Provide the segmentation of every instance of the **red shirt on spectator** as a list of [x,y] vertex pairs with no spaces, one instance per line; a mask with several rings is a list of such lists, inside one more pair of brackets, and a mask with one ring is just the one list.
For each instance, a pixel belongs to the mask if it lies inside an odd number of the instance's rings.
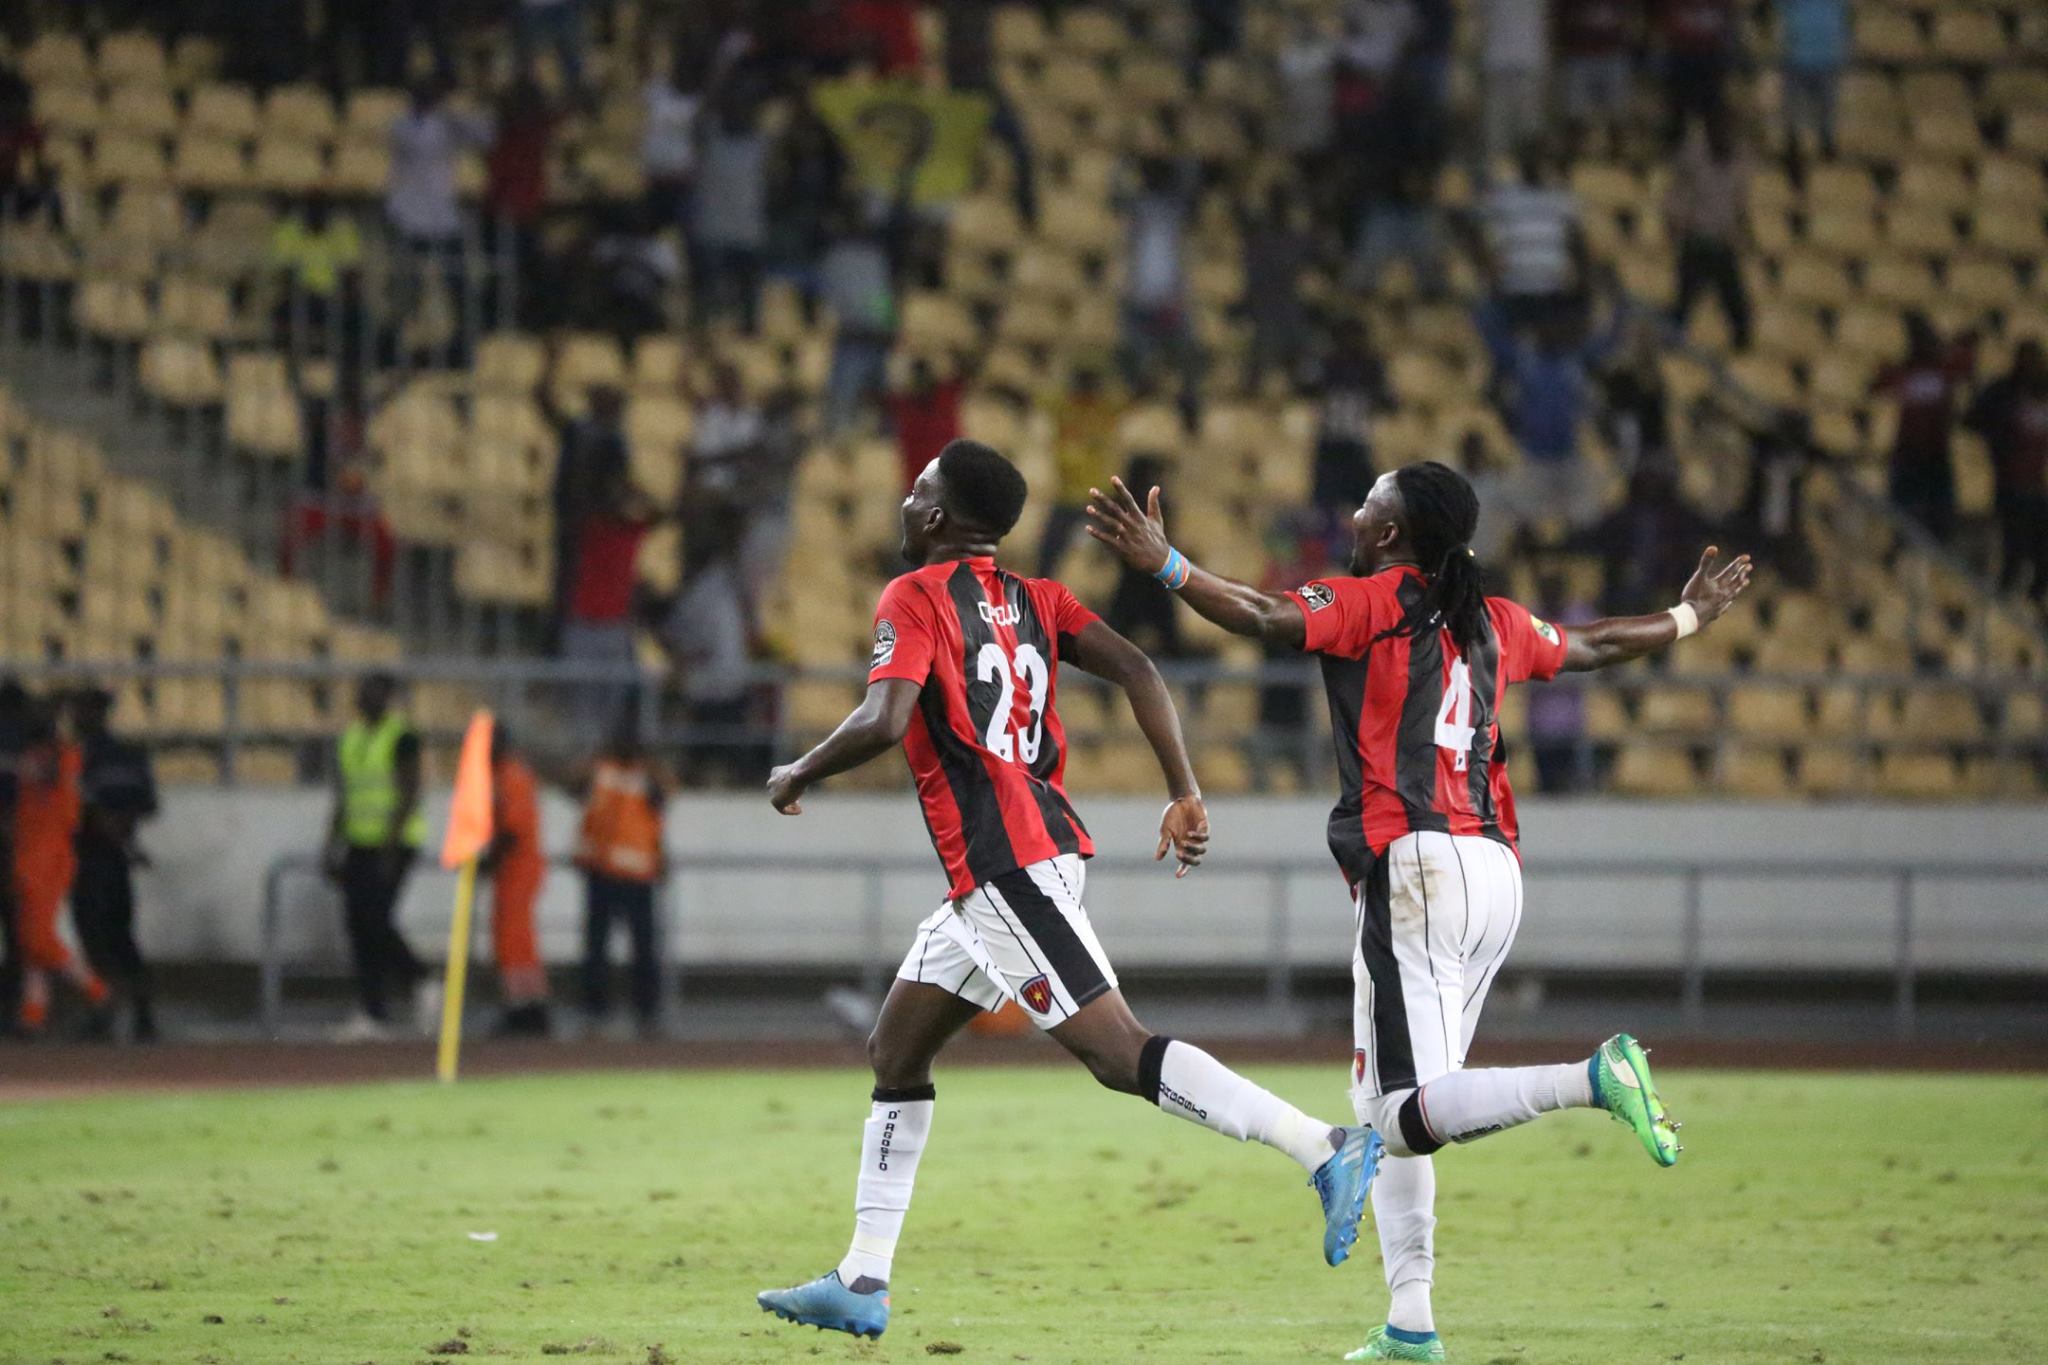
[[907,490],[916,477],[947,443],[961,435],[960,402],[963,386],[957,379],[934,384],[922,392],[912,390],[890,394],[886,401],[896,436],[904,471],[903,487]]
[[23,183],[22,170],[24,163],[33,161],[44,145],[44,133],[41,126],[31,120],[9,126],[0,126],[0,191],[11,191]]
[[1893,397],[1899,408],[1893,458],[1911,462],[1947,462],[1959,393],[1974,371],[1974,346],[1966,342],[1948,346],[1935,359],[1892,366],[1881,374],[1875,387]]
[[547,154],[553,130],[553,119],[545,113],[515,121],[507,120],[501,126],[487,157],[486,201],[495,214],[523,226],[537,220],[545,204],[547,193]]
[[578,540],[569,612],[571,619],[582,623],[605,624],[625,621],[630,615],[638,552],[651,524],[645,521],[597,512],[584,520]]
[[844,9],[847,27],[851,30],[854,54],[858,57],[872,57],[883,76],[915,74],[921,63],[921,47],[917,24],[917,6],[913,0],[847,0]]

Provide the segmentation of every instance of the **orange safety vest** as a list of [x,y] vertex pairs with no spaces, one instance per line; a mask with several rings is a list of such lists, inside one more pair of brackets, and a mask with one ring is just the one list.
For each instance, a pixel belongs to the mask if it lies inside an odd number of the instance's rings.
[[647,766],[602,759],[596,764],[582,821],[578,863],[587,870],[618,879],[645,882],[655,881],[661,865],[662,822],[652,775]]
[[67,739],[31,751],[16,802],[14,832],[16,871],[22,882],[54,885],[60,900],[75,871],[74,838],[82,816],[82,749]]

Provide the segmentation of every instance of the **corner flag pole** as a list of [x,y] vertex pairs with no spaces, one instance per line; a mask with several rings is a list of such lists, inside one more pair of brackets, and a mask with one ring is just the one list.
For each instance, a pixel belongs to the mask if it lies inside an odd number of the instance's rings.
[[451,921],[436,1072],[441,1083],[453,1083],[458,1070],[464,995],[471,942],[471,927],[479,861],[493,840],[491,755],[493,724],[492,712],[481,708],[474,715],[463,740],[448,827],[440,857],[443,868],[460,869]]

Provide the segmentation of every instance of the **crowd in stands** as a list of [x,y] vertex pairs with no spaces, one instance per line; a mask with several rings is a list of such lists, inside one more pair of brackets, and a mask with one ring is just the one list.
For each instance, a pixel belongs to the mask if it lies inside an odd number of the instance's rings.
[[[563,393],[549,366],[530,384],[555,433],[547,637],[563,658],[596,667],[633,665],[650,637],[678,668],[693,725],[738,733],[761,714],[747,664],[772,654],[767,604],[787,557],[797,472],[815,451],[883,433],[897,444],[904,482],[962,425],[970,396],[990,393],[1050,423],[1054,474],[1031,568],[1070,567],[1086,491],[1136,457],[1172,485],[1209,413],[1239,399],[1305,404],[1312,411],[1313,475],[1304,500],[1270,510],[1268,579],[1342,561],[1346,518],[1394,455],[1383,436],[1406,416],[1416,356],[1385,353],[1372,321],[1386,298],[1438,309],[1481,345],[1486,420],[1432,434],[1482,488],[1481,555],[1500,564],[1589,556],[1603,567],[1595,593],[1554,574],[1557,616],[1637,605],[1680,566],[1676,546],[1719,532],[1765,536],[1795,584],[1807,553],[1797,508],[1820,450],[1795,415],[1749,422],[1755,488],[1733,517],[1709,518],[1679,475],[1683,414],[1664,361],[1718,314],[1718,357],[1744,359],[1761,343],[1753,213],[1766,174],[1800,184],[1836,168],[1844,77],[1854,62],[1850,0],[1358,0],[1288,7],[1280,42],[1256,50],[1279,114],[1248,137],[1271,153],[1248,161],[1231,150],[1247,130],[1202,133],[1189,106],[1160,109],[1157,128],[1098,178],[1117,226],[1080,289],[1114,294],[1111,334],[1029,378],[989,364],[990,311],[969,309],[968,337],[911,337],[909,302],[955,285],[953,203],[918,188],[928,141],[877,167],[825,93],[839,83],[896,80],[982,98],[981,172],[1008,190],[1020,226],[1052,213],[1040,168],[1067,150],[1039,145],[1007,82],[1000,28],[1014,10],[1053,30],[1086,5],[863,0],[675,5],[519,0],[501,16],[458,4],[321,5],[319,32],[295,4],[266,5],[260,33],[236,7],[215,7],[228,73],[264,88],[298,81],[407,90],[391,122],[379,225],[342,210],[319,184],[291,197],[269,238],[279,344],[337,362],[334,383],[306,389],[304,484],[287,544],[344,534],[386,567],[393,534],[374,494],[373,372],[464,370],[483,332],[605,335],[622,347],[679,334],[704,362],[680,368],[672,396],[689,412],[678,487],[654,496],[637,476],[625,394],[610,381]],[[1978,554],[1976,531],[1958,526],[1952,447],[1959,426],[1983,442],[1995,472],[1997,545],[1982,555],[2003,588],[2039,603],[2048,584],[2048,376],[2037,344],[2010,344],[2010,372],[1981,385],[1976,332],[1900,310],[1904,346],[1870,391],[1892,406],[1889,497],[1940,544]],[[1188,91],[1220,99],[1256,18],[1241,0],[1096,7],[1139,48],[1167,10],[1183,21]],[[551,184],[566,128],[602,119],[625,83],[639,82],[634,192],[560,201]],[[1618,164],[1662,192],[1634,208],[1674,250],[1652,300],[1613,243],[1595,240],[1583,169]],[[0,184],[23,214],[50,179],[25,86],[0,99]],[[821,377],[800,383],[794,346],[773,366],[739,363],[772,335],[768,301],[793,299],[803,318],[831,328]],[[1243,346],[1219,347],[1203,310],[1217,296],[1198,246],[1221,216],[1240,253],[1229,312]],[[1168,598],[1140,581],[1115,581],[1111,618],[1189,653]],[[369,308],[368,264],[381,248],[399,260],[405,307]],[[631,10],[640,69],[594,60]],[[642,583],[649,546],[681,546],[658,595]],[[1129,420],[1158,406],[1180,419],[1133,442]],[[607,690],[589,712],[598,733],[630,696]],[[1018,261],[1008,301],[1030,307],[1035,281]],[[510,60],[481,61],[502,18]],[[715,761],[759,764],[765,755],[713,746]],[[1751,99],[1768,69],[1779,95],[1767,109]],[[478,242],[508,275],[478,278]],[[411,326],[438,308],[466,326]],[[462,167],[479,155],[482,186],[465,186]]]

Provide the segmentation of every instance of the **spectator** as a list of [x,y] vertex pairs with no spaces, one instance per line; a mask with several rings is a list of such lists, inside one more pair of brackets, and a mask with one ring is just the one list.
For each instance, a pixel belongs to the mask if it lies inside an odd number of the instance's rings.
[[278,219],[273,228],[268,248],[269,263],[279,274],[284,289],[273,318],[279,346],[293,356],[302,357],[325,351],[348,363],[359,355],[361,321],[360,294],[361,238],[351,216],[334,213],[326,190],[315,188]]
[[140,824],[158,813],[157,789],[146,749],[113,734],[108,722],[115,698],[103,689],[87,687],[69,699],[73,728],[82,752],[81,791],[84,809],[76,840],[77,872],[71,894],[74,925],[90,967],[113,986],[115,995],[129,1010],[129,1036],[136,1042],[156,1041],[157,1028],[153,1014],[149,975],[134,936],[135,907],[132,868],[149,864],[136,839]]
[[1476,320],[1493,362],[1495,391],[1508,430],[1523,455],[1520,471],[1503,485],[1501,502],[1518,524],[1559,519],[1571,529],[1591,523],[1599,513],[1600,491],[1595,473],[1579,452],[1579,430],[1587,412],[1595,374],[1615,350],[1630,319],[1618,302],[1605,331],[1587,338],[1583,324],[1565,315],[1545,318],[1526,339],[1509,324],[1505,310],[1495,302],[1480,307]]
[[1351,225],[1355,228],[1355,248],[1345,282],[1369,294],[1377,290],[1383,271],[1398,258],[1407,262],[1417,290],[1426,297],[1440,296],[1445,288],[1439,225],[1435,202],[1437,180],[1448,152],[1449,129],[1443,105],[1431,98],[1420,77],[1409,70],[1397,75],[1376,117],[1368,122],[1357,155],[1361,209]]
[[1726,105],[1726,83],[1737,56],[1738,30],[1733,0],[1662,0],[1661,33],[1664,56],[1663,84],[1667,105],[1665,140],[1668,145],[1677,146],[1690,119],[1706,120],[1721,115]]
[[[1188,657],[1190,651],[1184,646],[1172,594],[1153,575],[1119,563],[1117,579],[1108,609],[1102,614],[1105,622],[1157,658],[1176,659]],[[1133,456],[1123,476],[1128,488],[1145,491],[1160,484],[1167,463],[1156,454],[1142,453]]]
[[555,529],[553,615],[557,628],[566,620],[576,552],[577,529],[596,490],[611,487],[629,468],[629,455],[623,430],[624,395],[615,388],[601,384],[589,390],[587,411],[582,417],[566,421],[552,408],[551,391],[543,385],[539,397],[562,432],[551,495]]
[[734,517],[711,507],[690,518],[685,530],[682,590],[667,620],[663,641],[678,675],[691,736],[686,744],[687,778],[694,783],[709,782],[715,774],[736,785],[753,778],[752,746],[747,735],[749,691],[749,624],[739,560],[740,532]]
[[1560,0],[1557,21],[1561,71],[1560,101],[1573,158],[1585,153],[1590,134],[1597,130],[1606,137],[1608,156],[1620,157],[1624,130],[1630,119],[1635,93],[1634,49],[1637,39],[1638,0]]
[[795,476],[805,451],[805,435],[802,424],[804,397],[794,385],[784,385],[769,394],[762,407],[762,430],[755,457],[749,463],[739,486],[740,504],[746,509],[738,554],[738,567],[750,641],[760,636],[763,605],[768,594],[784,574]]
[[508,728],[500,722],[491,729],[492,840],[479,869],[490,875],[492,892],[491,931],[502,1013],[492,1032],[495,1037],[547,1037],[550,1032],[547,973],[539,952],[535,919],[536,903],[548,871],[542,844],[538,778],[518,749]]
[[1899,407],[1889,475],[1890,495],[1897,508],[1945,544],[1951,540],[1954,527],[1955,488],[1951,452],[1952,433],[1959,397],[1975,368],[1975,335],[1970,332],[1946,343],[1924,315],[1912,312],[1906,319],[1908,354],[1903,363],[1885,368],[1873,383],[1873,392],[1888,395]]
[[693,53],[679,42],[672,56],[668,73],[651,75],[642,89],[641,167],[646,186],[646,202],[651,221],[660,229],[674,226],[688,235],[694,223],[694,200],[699,158],[700,117],[705,99],[695,79],[698,63]]
[[1713,538],[1713,527],[1690,506],[1682,495],[1676,463],[1659,459],[1639,465],[1630,478],[1627,496],[1615,510],[1586,533],[1585,542],[1606,566],[1602,610],[1607,616],[1651,613],[1668,595],[1671,581],[1684,581],[1696,564],[1698,545]]
[[834,132],[807,100],[798,102],[790,124],[776,143],[770,165],[769,204],[771,251],[777,271],[797,281],[807,296],[818,291],[817,266],[829,243],[835,210],[846,200],[847,159]]
[[1301,363],[1310,328],[1301,292],[1303,275],[1312,263],[1315,243],[1303,224],[1298,221],[1293,198],[1284,185],[1275,183],[1267,193],[1262,214],[1247,223],[1242,231],[1245,305],[1253,332],[1246,364],[1245,387],[1256,392],[1270,368],[1290,378]]
[[908,358],[906,382],[889,395],[887,405],[902,467],[902,487],[906,492],[924,467],[952,440],[961,436],[960,406],[965,383],[958,375],[941,380],[928,357],[914,354]]
[[1343,8],[1343,37],[1339,45],[1339,60],[1366,81],[1374,106],[1403,59],[1414,34],[1417,14],[1410,0],[1353,0]]
[[1335,69],[1338,48],[1317,14],[1300,9],[1294,13],[1290,34],[1277,53],[1278,86],[1284,117],[1276,131],[1286,150],[1291,153],[1305,183],[1312,189],[1319,184],[1327,185],[1328,157],[1334,135]]
[[1576,194],[1563,184],[1554,163],[1533,143],[1521,149],[1518,182],[1499,184],[1487,191],[1480,204],[1483,254],[1493,289],[1510,325],[1519,329],[1569,318],[1578,312],[1589,273],[1589,255],[1580,221],[1581,211]]
[[632,485],[625,467],[606,469],[591,486],[574,528],[567,612],[561,628],[561,657],[571,663],[604,672],[602,677],[576,679],[578,723],[587,743],[608,731],[632,699],[637,662],[634,603],[639,549],[657,519],[645,498]]
[[369,1041],[389,1036],[388,990],[393,986],[413,996],[416,1026],[424,1033],[438,1021],[440,988],[414,954],[394,921],[406,877],[426,837],[426,820],[420,806],[422,784],[420,740],[404,716],[394,708],[398,680],[386,673],[371,673],[358,682],[355,700],[357,717],[341,735],[336,749],[334,802],[324,858],[327,875],[340,886],[358,993],[358,1011],[338,1030],[338,1041]]
[[1664,207],[1670,236],[1679,242],[1674,323],[1682,332],[1703,289],[1715,290],[1739,352],[1749,349],[1751,309],[1741,271],[1741,252],[1745,243],[1749,172],[1747,159],[1736,145],[1730,115],[1724,110],[1708,115],[1699,134],[1688,138],[1677,156]]
[[1999,590],[2004,594],[2023,589],[2038,608],[2048,603],[2048,362],[2039,339],[2027,338],[2016,347],[2011,369],[1982,390],[1968,412],[1966,424],[1985,440],[1995,473],[1995,505],[2001,540]]
[[760,407],[750,399],[738,367],[723,359],[713,362],[710,392],[698,399],[687,471],[689,495],[736,505],[749,467],[760,454],[766,427]]
[[1122,404],[1108,390],[1102,370],[1085,362],[1073,371],[1065,393],[1048,405],[1052,413],[1055,493],[1042,535],[1038,556],[1038,576],[1054,578],[1076,531],[1085,524],[1085,510],[1092,488],[1103,487],[1115,467],[1118,428],[1123,414]]
[[501,251],[509,246],[515,280],[531,288],[536,280],[540,260],[538,230],[548,197],[547,162],[557,118],[537,82],[524,75],[509,87],[499,102],[493,140],[486,161],[485,202],[503,237],[497,245]]
[[1480,48],[1481,106],[1481,151],[1485,160],[1478,179],[1490,182],[1494,163],[1543,138],[1547,131],[1550,27],[1549,0],[1480,0],[1483,30]]
[[692,262],[707,313],[714,317],[737,317],[744,331],[751,335],[757,323],[760,280],[767,239],[767,136],[761,131],[753,98],[742,88],[727,91],[718,102],[713,127],[703,146],[695,208],[696,220]]
[[623,346],[640,337],[668,326],[668,298],[682,280],[682,260],[671,238],[657,234],[642,204],[622,205],[613,229],[600,236],[592,248],[592,260],[600,285],[597,294],[600,328],[617,334]]
[[580,0],[517,0],[514,34],[516,58],[521,70],[532,71],[541,47],[553,49],[567,89],[572,98],[580,102],[589,98],[584,74],[585,44]]
[[[1527,728],[1540,791],[1549,794],[1569,794],[1587,789],[1593,777],[1586,739],[1585,689],[1568,686],[1535,689],[1529,698]],[[1546,619],[1565,626],[1581,625],[1599,617],[1598,607],[1573,590],[1569,576],[1551,572],[1539,577],[1537,600]]]
[[430,271],[438,270],[451,301],[459,307],[464,294],[465,275],[460,237],[462,225],[457,186],[458,161],[465,148],[485,146],[489,140],[489,128],[480,120],[451,112],[445,105],[445,88],[432,82],[414,86],[410,106],[394,123],[390,132],[391,163],[385,204],[387,218],[406,254],[415,292]]
[[280,567],[287,576],[293,574],[309,548],[315,552],[310,576],[333,585],[330,566],[337,548],[370,555],[371,606],[381,608],[389,604],[397,547],[394,533],[359,465],[344,461],[338,463],[330,486],[310,487],[293,501],[280,552]]
[[942,0],[944,43],[944,69],[948,86],[954,91],[980,94],[991,102],[990,134],[1002,143],[1012,158],[1012,180],[1017,212],[1026,224],[1035,226],[1037,218],[1033,153],[1024,123],[997,78],[994,65],[993,0]]
[[609,1017],[611,994],[610,942],[616,927],[623,923],[631,941],[633,1006],[641,1036],[652,1036],[657,1029],[662,995],[656,931],[656,892],[666,871],[662,823],[668,783],[639,740],[638,730],[629,717],[620,719],[612,728],[589,773],[576,862],[585,875],[585,930],[582,968],[584,1015],[593,1028],[602,1026]]
[[1346,515],[1362,505],[1374,482],[1373,429],[1377,415],[1393,407],[1385,370],[1362,320],[1347,316],[1331,328],[1329,344],[1307,372],[1306,392],[1318,402],[1311,503],[1316,508]]
[[1776,572],[1789,584],[1809,588],[1815,581],[1814,553],[1804,531],[1805,482],[1818,459],[1805,416],[1793,413],[1780,413],[1771,422],[1750,428],[1751,476],[1736,522],[1729,533],[1755,548],[1760,560],[1766,556]]
[[824,428],[829,435],[848,430],[869,404],[880,398],[885,387],[888,357],[897,333],[898,315],[895,277],[909,225],[907,174],[887,222],[870,223],[852,197],[844,198],[832,217],[832,240],[819,264],[820,296],[837,321],[824,405]]
[[1639,319],[1630,327],[1626,351],[1603,378],[1605,404],[1604,423],[1609,442],[1627,471],[1645,464],[1671,459],[1669,396],[1661,365],[1662,353],[1657,333],[1647,320]]
[[1198,408],[1201,366],[1187,301],[1184,249],[1199,171],[1192,161],[1175,164],[1160,158],[1147,158],[1140,167],[1141,188],[1129,206],[1129,229],[1122,314],[1122,350],[1125,383],[1134,390],[1149,388],[1162,360],[1173,366],[1181,383],[1180,404],[1191,422]]
[[1239,50],[1243,37],[1243,0],[1190,0],[1189,6],[1194,26],[1194,40],[1191,55],[1196,64],[1205,64],[1212,58],[1232,54]]
[[1458,443],[1458,465],[1466,474],[1478,499],[1479,516],[1470,545],[1482,565],[1497,564],[1508,550],[1519,528],[1519,521],[1509,505],[1512,472],[1499,452],[1491,445],[1482,431],[1475,428],[1464,432]]
[[1441,115],[1449,102],[1450,71],[1456,35],[1457,12],[1454,0],[1413,0],[1415,23],[1405,62],[1419,89]]
[[0,217],[28,218],[35,200],[46,194],[50,184],[49,169],[44,161],[45,131],[34,115],[30,87],[12,67],[0,66]]
[[1834,158],[1838,87],[1851,47],[1847,0],[1777,0],[1783,69],[1782,112],[1785,123],[1787,158],[1796,173],[1803,164],[1802,138],[1808,134],[1816,139],[1822,158]]
[[[328,28],[319,36],[328,85],[338,93],[356,84],[396,88],[406,86],[415,31],[424,31],[431,51],[434,81],[446,88],[456,84],[452,18],[447,0],[355,0],[320,6]],[[274,11],[285,20],[283,30],[303,29],[304,6],[296,4],[235,6],[237,30],[231,49],[251,45],[273,35],[251,33],[239,23],[244,15]],[[360,65],[361,81],[350,79],[345,69],[352,54]],[[296,71],[284,79],[297,79]]]

